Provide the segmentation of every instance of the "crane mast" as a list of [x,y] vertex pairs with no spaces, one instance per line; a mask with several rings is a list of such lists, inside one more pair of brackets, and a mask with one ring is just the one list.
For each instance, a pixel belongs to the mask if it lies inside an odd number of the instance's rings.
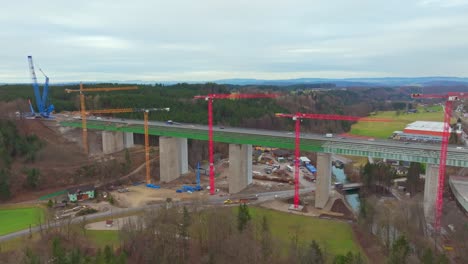
[[294,171],[294,180],[295,186],[294,191],[294,208],[298,208],[300,200],[299,199],[299,181],[300,147],[300,125],[301,119],[308,118],[306,119],[325,120],[339,120],[354,121],[377,122],[391,122],[391,119],[384,119],[368,118],[352,116],[348,116],[329,114],[312,114],[300,113],[292,114],[276,113],[275,116],[278,117],[292,118],[295,123],[295,148]]

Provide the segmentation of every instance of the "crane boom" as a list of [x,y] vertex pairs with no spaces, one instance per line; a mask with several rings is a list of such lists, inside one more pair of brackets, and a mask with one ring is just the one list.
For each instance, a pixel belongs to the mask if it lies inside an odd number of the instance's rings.
[[39,114],[40,113],[42,113],[44,109],[43,103],[41,98],[40,93],[39,87],[37,81],[37,79],[34,68],[32,56],[28,56],[28,60],[31,78],[32,78],[32,83],[37,106]]
[[[44,75],[45,79],[45,83],[42,94],[42,102],[45,108],[47,104],[48,92],[49,78],[39,67],[39,71]],[[46,111],[49,109],[45,109]]]
[[70,93],[75,92],[79,92],[80,94],[80,111],[82,122],[82,131],[83,131],[82,135],[83,147],[85,154],[88,154],[89,150],[88,148],[87,131],[86,117],[85,100],[84,92],[95,92],[106,91],[104,92],[112,91],[131,90],[135,90],[139,88],[135,86],[128,87],[124,87],[96,88],[83,88],[83,84],[81,82],[80,84],[80,88],[78,89],[65,89],[65,92]]

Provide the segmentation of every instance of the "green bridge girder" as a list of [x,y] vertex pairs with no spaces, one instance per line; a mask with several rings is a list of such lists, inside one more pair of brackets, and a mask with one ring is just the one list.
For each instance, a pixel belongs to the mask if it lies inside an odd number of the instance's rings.
[[[439,146],[429,145],[422,145],[421,147],[397,146],[388,145],[388,143],[380,145],[376,142],[345,142],[337,140],[323,139],[319,140],[313,139],[301,138],[301,150],[303,151],[331,153],[335,154],[389,159],[396,160],[435,164],[439,164],[440,152]],[[214,141],[219,142],[237,144],[247,144],[288,149],[294,149],[294,137],[264,135],[232,132],[226,131],[214,131]],[[200,140],[208,140],[208,134],[206,130],[196,129],[174,126],[149,126],[149,135],[185,138]],[[113,123],[101,121],[89,121],[87,124],[88,129],[112,131],[128,132],[144,134],[144,129],[143,125],[129,125]],[[468,167],[468,153],[460,152],[453,152],[449,151],[447,158],[447,165],[459,167]],[[82,128],[81,121],[64,121],[59,124],[68,127]]]
[[[219,142],[235,144],[247,144],[289,149],[294,149],[294,138],[283,138],[265,135],[251,135],[225,131],[222,132],[216,131],[213,133],[214,141]],[[150,135],[186,138],[200,140],[208,140],[208,135],[207,131],[197,129],[183,128],[175,126],[169,127],[161,126],[156,128],[151,126],[150,125],[149,130]],[[129,132],[144,134],[144,127],[141,125],[122,125],[120,126],[113,123],[107,124],[104,122],[94,122],[92,121],[87,123],[87,129],[112,131]],[[301,150],[313,152],[323,152],[322,144],[324,143],[317,140],[301,140]],[[68,127],[74,127],[81,128],[82,126],[81,122],[71,122],[65,121],[60,123],[60,125]]]

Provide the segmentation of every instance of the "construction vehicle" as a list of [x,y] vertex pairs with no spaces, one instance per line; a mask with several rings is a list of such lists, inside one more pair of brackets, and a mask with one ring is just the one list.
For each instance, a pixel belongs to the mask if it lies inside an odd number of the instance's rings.
[[84,92],[103,92],[114,91],[131,90],[135,90],[139,88],[135,86],[129,87],[125,87],[103,88],[83,88],[83,84],[81,82],[80,84],[80,89],[75,90],[69,89],[65,89],[65,93],[79,92],[80,96],[80,109],[82,124],[82,134],[83,148],[86,155],[89,153],[88,143],[87,136],[87,125],[86,118],[85,99]]
[[191,193],[196,191],[200,191],[203,190],[203,189],[200,184],[200,162],[198,162],[197,165],[196,182],[196,186],[189,186],[185,185],[180,189],[176,190],[177,193],[187,192]]
[[31,111],[30,117],[36,118],[34,117],[51,118],[50,114],[54,111],[54,107],[49,101],[48,95],[49,77],[40,69],[39,69],[45,78],[45,83],[43,88],[42,95],[38,84],[37,79],[34,68],[32,56],[28,56],[28,60],[31,78],[32,78],[32,83],[35,99],[36,100],[37,114],[32,105],[30,100],[27,100]]
[[146,174],[146,181],[147,187],[154,188],[154,185],[149,185],[151,184],[150,175],[149,152],[149,134],[148,115],[150,111],[170,111],[170,108],[124,108],[120,109],[113,109],[91,110],[85,114],[91,114],[89,113],[98,114],[119,113],[142,112],[144,113],[144,125],[145,147],[145,154]]

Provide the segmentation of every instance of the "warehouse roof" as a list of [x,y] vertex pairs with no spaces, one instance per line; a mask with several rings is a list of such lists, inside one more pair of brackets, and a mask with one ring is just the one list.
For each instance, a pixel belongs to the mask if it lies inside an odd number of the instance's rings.
[[[442,122],[420,121],[415,121],[415,122],[408,124],[405,128],[405,130],[418,130],[422,131],[441,132],[442,134],[444,123]],[[451,130],[452,129],[448,130],[451,131]]]

